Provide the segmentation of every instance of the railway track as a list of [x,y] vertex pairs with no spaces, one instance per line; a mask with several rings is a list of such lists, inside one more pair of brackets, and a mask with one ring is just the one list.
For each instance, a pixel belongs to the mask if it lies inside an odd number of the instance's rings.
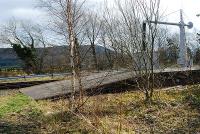
[[36,81],[26,82],[22,82],[8,83],[0,83],[0,90],[15,89],[17,89],[29,87],[42,84],[54,82],[59,80],[47,80],[45,81]]

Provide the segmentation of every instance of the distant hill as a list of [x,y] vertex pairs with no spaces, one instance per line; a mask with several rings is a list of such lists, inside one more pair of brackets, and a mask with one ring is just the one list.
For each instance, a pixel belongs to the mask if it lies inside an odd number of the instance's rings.
[[5,67],[20,67],[22,65],[22,61],[18,58],[16,54],[13,50],[12,48],[0,48],[0,68]]
[[[42,56],[42,54],[45,50],[47,53],[47,55],[45,55],[45,60],[46,64],[50,64],[50,61],[51,63],[53,59],[53,63],[59,65],[59,64],[64,64],[68,62],[69,64],[69,46],[57,46],[53,47],[49,47],[44,50],[44,48],[37,48],[37,50],[38,56]],[[13,50],[12,48],[0,48],[0,68],[9,67],[19,67],[23,65],[23,62],[21,61]],[[85,56],[89,58],[91,57],[91,49],[88,51],[90,47],[89,45],[84,45],[86,46],[80,46],[81,57]],[[101,46],[96,46],[96,51],[97,55],[104,55],[105,51],[105,48]],[[111,51],[110,49],[109,51]],[[62,60],[62,63],[61,62]]]

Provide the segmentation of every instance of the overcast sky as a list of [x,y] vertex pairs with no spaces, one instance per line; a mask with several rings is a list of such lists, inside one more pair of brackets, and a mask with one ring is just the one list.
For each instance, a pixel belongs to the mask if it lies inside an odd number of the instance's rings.
[[40,19],[42,19],[43,13],[36,8],[37,3],[37,0],[0,0],[0,23],[4,23],[8,22],[11,18],[21,19],[32,20],[36,21]]
[[[13,17],[17,18],[18,19],[26,19],[36,21],[41,21],[44,17],[44,12],[40,11],[39,9],[35,8],[37,4],[37,0],[0,0],[0,23],[6,23],[7,21]],[[200,13],[200,0],[161,0],[161,6],[163,11],[165,11],[165,14],[169,14],[170,13],[179,10],[181,7],[184,11],[185,15],[184,14],[185,20],[185,22],[191,21],[195,24],[193,25],[200,30],[200,16],[198,19],[196,16],[197,13]],[[179,14],[178,12],[174,14],[167,17],[166,16],[166,21],[175,22],[179,22]],[[102,1],[104,0],[88,0],[95,3],[98,2]],[[111,2],[115,0],[107,0],[107,1]]]

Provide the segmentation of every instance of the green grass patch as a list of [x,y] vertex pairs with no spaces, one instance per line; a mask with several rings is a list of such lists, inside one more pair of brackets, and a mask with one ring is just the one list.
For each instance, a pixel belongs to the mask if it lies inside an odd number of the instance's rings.
[[0,104],[0,118],[1,118],[6,115],[12,113],[20,112],[21,110],[30,105],[31,105],[31,99],[24,95],[20,94],[16,94],[14,95],[13,95],[5,97],[2,98],[3,101]]

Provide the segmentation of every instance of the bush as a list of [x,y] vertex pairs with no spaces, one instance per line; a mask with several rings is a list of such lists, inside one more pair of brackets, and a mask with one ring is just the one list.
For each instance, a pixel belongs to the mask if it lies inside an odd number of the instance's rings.
[[185,101],[188,103],[190,103],[188,104],[194,107],[200,107],[200,96],[192,94],[187,96],[184,98],[184,102]]
[[194,108],[200,108],[200,91],[199,87],[194,87],[190,89],[188,89],[190,90],[186,92],[188,93],[184,92],[183,91],[184,97],[183,98],[183,102],[187,103]]

